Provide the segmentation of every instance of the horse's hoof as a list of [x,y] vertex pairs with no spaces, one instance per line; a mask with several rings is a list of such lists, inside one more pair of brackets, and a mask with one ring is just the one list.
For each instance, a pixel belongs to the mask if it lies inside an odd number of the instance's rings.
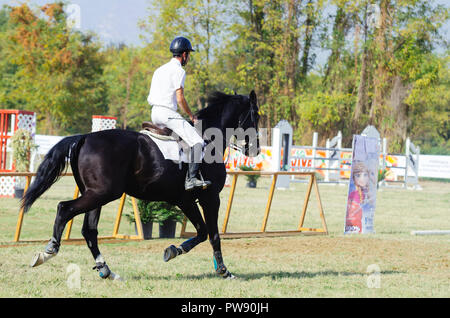
[[222,278],[228,280],[233,280],[237,278],[227,270],[224,274],[219,274]]
[[224,278],[224,279],[229,280],[233,280],[237,279],[237,277],[230,273],[229,272],[229,276],[225,277]]
[[50,254],[43,252],[39,252],[34,255],[30,264],[30,267],[35,267],[39,266],[43,264],[47,261],[55,256],[57,254]]
[[173,245],[172,245],[165,249],[164,254],[164,258],[163,256],[164,262],[167,262],[172,259],[178,256],[178,249]]
[[30,267],[36,267],[43,264],[44,262],[42,254],[44,253],[36,253],[33,257],[31,263],[30,262]]

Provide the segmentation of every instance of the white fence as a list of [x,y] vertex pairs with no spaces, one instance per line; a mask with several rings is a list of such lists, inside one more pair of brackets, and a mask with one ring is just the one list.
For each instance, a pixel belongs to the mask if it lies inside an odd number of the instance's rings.
[[[319,173],[322,177],[319,182],[323,183],[344,184],[348,184],[351,171],[352,152],[352,148],[342,148],[342,134],[340,131],[336,137],[326,140],[326,147],[318,147],[318,133],[314,133],[313,138],[312,146],[293,146],[293,153],[291,156],[291,163],[300,160],[308,160],[312,163],[306,166],[302,165],[292,164],[291,170],[295,171],[314,172]],[[389,170],[388,177],[379,184],[383,187],[398,187],[420,189],[419,181],[420,173],[419,163],[420,155],[420,148],[415,146],[408,137],[406,144],[406,149],[405,154],[389,154],[387,151],[387,139],[383,138],[380,142],[382,143],[380,158],[380,169],[385,169]],[[303,182],[305,181],[292,178],[291,182]],[[296,150],[302,150],[297,153]]]
[[[290,171],[303,172],[316,172],[319,176],[319,182],[334,184],[348,184],[351,171],[352,148],[342,148],[342,135],[340,131],[336,137],[326,140],[326,147],[318,147],[318,133],[314,133],[311,146],[292,146],[290,159],[291,163]],[[450,156],[442,156],[420,155],[420,148],[415,146],[408,138],[405,154],[387,154],[387,139],[383,138],[380,157],[380,169],[388,169],[389,173],[386,179],[380,185],[384,187],[411,187],[419,189],[418,177],[444,178],[450,179]],[[37,153],[33,154],[33,159],[37,159],[47,153],[53,145],[60,141],[64,137],[36,135],[36,142],[39,146]],[[240,154],[234,153],[236,163],[231,167],[226,167],[232,170],[244,165],[253,167],[258,160],[254,158],[248,158]],[[267,153],[264,161],[268,164],[260,170],[272,171],[271,160]],[[31,160],[34,166],[31,171],[35,170],[40,160]],[[292,176],[291,182],[305,182]],[[264,147],[269,150],[273,147]]]

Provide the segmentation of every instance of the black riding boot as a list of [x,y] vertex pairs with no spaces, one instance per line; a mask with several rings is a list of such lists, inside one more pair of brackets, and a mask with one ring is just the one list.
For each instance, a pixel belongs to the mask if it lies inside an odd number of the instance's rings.
[[194,190],[196,188],[201,188],[206,189],[212,182],[204,180],[200,173],[200,179],[198,179],[199,172],[201,159],[202,148],[202,144],[196,144],[191,149],[191,163],[189,163],[189,166],[185,184],[185,190],[190,191]]

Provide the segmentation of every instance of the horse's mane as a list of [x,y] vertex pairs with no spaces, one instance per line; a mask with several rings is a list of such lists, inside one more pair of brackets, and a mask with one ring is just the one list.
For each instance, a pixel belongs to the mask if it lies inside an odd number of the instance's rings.
[[212,93],[208,96],[207,103],[207,107],[198,111],[196,116],[200,119],[204,119],[218,117],[218,115],[223,113],[224,107],[228,104],[234,99],[240,95],[228,95],[221,92],[217,91]]

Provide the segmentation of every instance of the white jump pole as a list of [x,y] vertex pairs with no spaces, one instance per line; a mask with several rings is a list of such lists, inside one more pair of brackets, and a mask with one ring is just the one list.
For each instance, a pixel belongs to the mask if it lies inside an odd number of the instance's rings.
[[448,235],[450,234],[450,230],[427,230],[423,231],[411,231],[411,235]]

